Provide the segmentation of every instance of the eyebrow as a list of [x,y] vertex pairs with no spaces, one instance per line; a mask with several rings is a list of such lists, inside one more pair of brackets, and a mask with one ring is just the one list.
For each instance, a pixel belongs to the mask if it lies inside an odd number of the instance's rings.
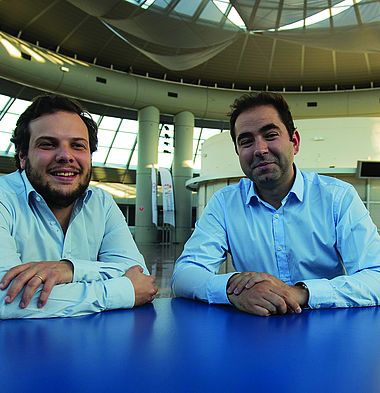
[[[57,141],[60,139],[52,136],[40,136],[34,141],[37,142],[41,140]],[[79,137],[74,137],[69,139],[71,140],[69,141],[75,141],[73,142],[80,141],[88,142],[89,141],[85,138]]]
[[[279,128],[276,124],[272,123],[269,123],[261,127],[258,131],[261,133],[263,133],[270,130],[274,129],[279,130]],[[250,137],[251,135],[251,133],[249,132],[244,132],[237,137],[237,141],[239,141],[243,138],[246,137]]]

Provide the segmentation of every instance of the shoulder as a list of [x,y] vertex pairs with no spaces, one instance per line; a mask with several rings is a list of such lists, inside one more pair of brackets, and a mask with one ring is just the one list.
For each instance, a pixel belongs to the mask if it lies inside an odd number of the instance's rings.
[[1,195],[5,197],[7,196],[11,198],[16,197],[21,194],[25,193],[25,185],[22,179],[21,174],[18,170],[14,172],[6,175],[0,176],[0,191]]
[[322,201],[332,205],[335,211],[341,211],[347,208],[353,204],[361,206],[362,202],[355,188],[349,183],[339,179],[329,176],[321,175],[314,173],[303,172],[306,199],[315,203],[322,203]]
[[237,183],[226,186],[215,192],[211,199],[218,200],[222,204],[234,203],[235,205],[239,200],[245,202],[252,186],[252,182],[247,178],[243,178]]
[[116,204],[111,194],[99,187],[95,186],[89,186],[88,189],[89,194],[90,192],[90,197],[88,200],[88,204],[95,207],[99,207],[106,208]]
[[342,180],[329,176],[323,175],[313,172],[301,172],[304,179],[305,185],[306,186],[311,188],[324,190],[326,192],[338,193],[343,193],[354,190],[354,187],[350,184]]
[[243,178],[237,183],[228,185],[215,192],[215,195],[224,196],[228,197],[229,195],[242,194],[240,193],[247,194],[250,188],[251,181],[247,178]]
[[91,196],[99,200],[113,200],[113,198],[111,194],[100,187],[90,185],[87,189],[91,192]]

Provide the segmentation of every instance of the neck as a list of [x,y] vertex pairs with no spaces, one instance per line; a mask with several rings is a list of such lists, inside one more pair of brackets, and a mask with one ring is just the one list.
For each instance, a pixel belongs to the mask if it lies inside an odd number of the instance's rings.
[[261,199],[268,203],[276,209],[278,209],[281,205],[283,198],[288,194],[290,190],[293,185],[295,178],[295,172],[296,171],[292,170],[288,181],[284,182],[283,180],[277,184],[273,184],[273,182],[266,184],[255,184],[257,192]]
[[281,205],[281,203],[282,199],[286,196],[289,191],[283,192],[281,192],[277,189],[267,189],[259,188],[261,189],[257,189],[259,195],[261,199],[268,203],[272,206],[277,210]]
[[66,234],[67,229],[69,225],[70,220],[74,205],[74,203],[70,205],[70,206],[62,208],[50,207],[50,208],[60,225],[64,233]]

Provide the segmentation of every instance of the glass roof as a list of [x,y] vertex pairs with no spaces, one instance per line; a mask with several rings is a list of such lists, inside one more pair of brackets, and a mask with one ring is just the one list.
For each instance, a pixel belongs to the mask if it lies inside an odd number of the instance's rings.
[[[137,153],[137,143],[138,121],[129,119],[112,117],[99,114],[91,114],[98,125],[98,150],[92,154],[93,164],[97,166],[120,167],[130,169],[136,169],[138,156]],[[2,95],[0,95],[0,155],[5,156],[14,156],[14,146],[10,141],[11,136],[19,116],[31,102]],[[162,167],[171,168],[173,158],[174,124],[160,124],[160,133],[158,147],[158,166]],[[219,129],[194,127],[193,140],[193,168],[195,173],[200,172],[201,162],[201,155],[202,145],[204,141],[214,135],[227,130]]]
[[[258,1],[236,0],[232,1],[227,0],[135,0],[125,0],[144,9],[149,9],[168,13],[172,16],[186,17],[192,20],[197,20],[220,24],[227,28],[233,25],[245,30],[256,31],[288,30],[292,29],[303,28],[314,25],[320,27],[329,27],[330,23],[325,22],[333,19],[335,25],[335,19],[339,14],[344,13],[345,25],[358,24],[360,17],[360,13],[365,11],[364,4],[369,2],[363,0],[363,7],[357,8],[361,0],[276,0]],[[341,24],[343,18],[337,18]]]

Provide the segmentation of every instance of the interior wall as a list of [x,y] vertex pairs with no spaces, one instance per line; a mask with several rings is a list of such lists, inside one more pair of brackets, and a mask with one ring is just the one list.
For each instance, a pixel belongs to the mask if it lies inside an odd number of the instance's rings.
[[[373,118],[342,118],[307,120],[299,120],[295,122],[301,136],[301,146],[300,153],[296,155],[295,161],[301,169],[310,170],[336,177],[352,184],[367,207],[372,219],[380,230],[380,179],[360,179],[356,177],[357,160],[380,160],[380,117]],[[226,132],[212,137],[204,142],[202,149],[202,162],[201,177],[204,181],[199,182],[198,195],[198,206],[197,217],[201,214],[208,201],[215,192],[224,186],[238,182],[243,175],[230,135]]]

